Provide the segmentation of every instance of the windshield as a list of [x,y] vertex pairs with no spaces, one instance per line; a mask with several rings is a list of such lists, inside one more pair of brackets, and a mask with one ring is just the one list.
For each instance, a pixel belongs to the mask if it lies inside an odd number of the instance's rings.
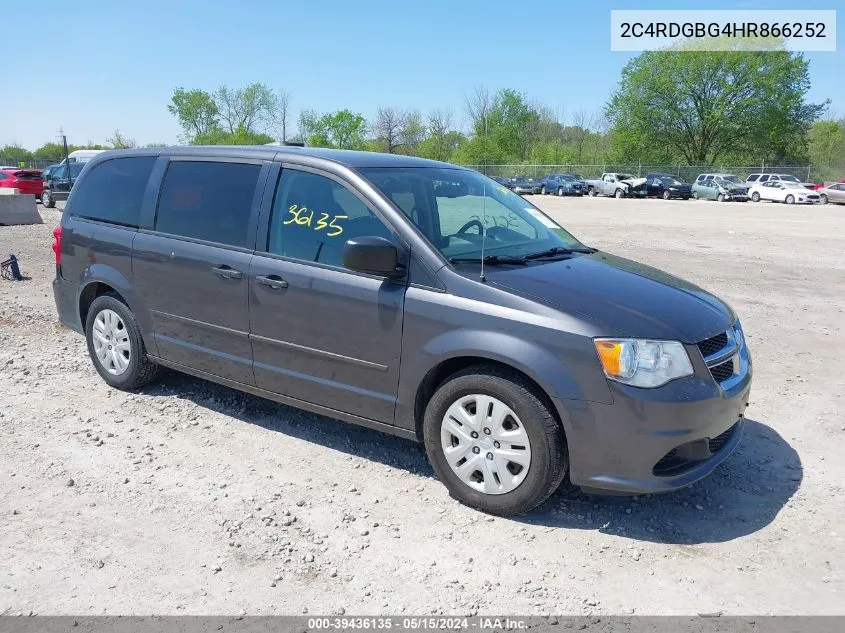
[[576,173],[574,174],[570,174],[572,175],[574,179],[581,181],[585,180],[584,179],[582,175]]
[[786,188],[805,188],[801,184],[796,181],[782,181],[782,185]]
[[669,176],[662,176],[658,178],[660,178],[664,184],[669,185],[682,185],[683,183],[679,180],[673,177]]
[[784,182],[795,183],[799,183],[799,181],[796,177],[789,175],[781,175],[780,177],[779,175],[780,180]]
[[740,185],[744,184],[738,177],[731,175],[727,176],[717,176],[715,181],[719,182],[735,184]]
[[463,169],[408,167],[404,168],[363,168],[359,171],[410,219],[435,248],[448,258],[480,257],[484,235],[484,254],[502,257],[518,257],[553,248],[585,248],[580,242],[537,208],[518,195],[478,172]]

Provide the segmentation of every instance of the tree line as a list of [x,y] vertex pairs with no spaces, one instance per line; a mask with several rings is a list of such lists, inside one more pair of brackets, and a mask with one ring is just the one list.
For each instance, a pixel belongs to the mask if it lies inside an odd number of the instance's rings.
[[[829,103],[809,103],[806,96],[810,87],[809,62],[798,52],[683,50],[645,52],[629,61],[621,72],[618,86],[606,104],[594,111],[555,109],[511,88],[494,91],[480,86],[466,94],[460,112],[441,107],[424,113],[417,109],[386,105],[378,108],[372,119],[347,108],[326,112],[305,107],[292,121],[290,93],[255,81],[239,89],[221,86],[212,91],[175,87],[167,108],[181,126],[180,141],[187,144],[262,144],[277,140],[303,142],[310,146],[407,154],[467,165],[502,164],[666,164],[709,165],[804,164],[832,168],[845,166],[845,120],[828,113]],[[31,153],[32,157],[59,157],[56,143],[49,143]],[[108,147],[132,147],[135,142],[117,132],[106,142]],[[11,156],[24,149],[0,148],[0,156]]]

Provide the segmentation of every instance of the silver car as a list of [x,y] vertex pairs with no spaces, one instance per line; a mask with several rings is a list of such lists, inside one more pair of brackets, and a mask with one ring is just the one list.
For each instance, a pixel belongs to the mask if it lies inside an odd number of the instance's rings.
[[840,204],[845,204],[845,183],[836,183],[817,190],[816,193],[820,196],[822,204],[827,204],[828,202]]

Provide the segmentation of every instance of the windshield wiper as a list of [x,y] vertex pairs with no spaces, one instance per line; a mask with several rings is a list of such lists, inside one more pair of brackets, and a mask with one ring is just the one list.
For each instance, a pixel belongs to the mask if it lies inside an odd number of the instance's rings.
[[524,260],[530,260],[547,257],[551,257],[559,255],[566,255],[576,253],[590,254],[596,252],[596,249],[585,247],[568,248],[562,247],[554,247],[547,250],[526,255],[521,258]]
[[526,262],[524,258],[520,258],[492,255],[488,255],[483,258],[477,257],[453,257],[449,258],[450,263],[483,263],[487,265],[499,265],[510,264],[525,265]]

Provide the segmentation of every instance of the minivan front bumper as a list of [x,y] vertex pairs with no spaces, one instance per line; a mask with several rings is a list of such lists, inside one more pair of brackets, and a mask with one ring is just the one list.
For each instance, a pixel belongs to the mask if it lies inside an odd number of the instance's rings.
[[741,373],[719,385],[713,378],[699,356],[693,363],[697,373],[692,377],[673,381],[657,389],[635,388],[609,381],[614,403],[577,402],[555,399],[554,403],[565,422],[569,450],[571,483],[590,492],[632,494],[666,492],[692,484],[710,474],[738,445],[743,434],[744,416],[750,393],[752,370],[747,348],[743,344],[740,354]]

